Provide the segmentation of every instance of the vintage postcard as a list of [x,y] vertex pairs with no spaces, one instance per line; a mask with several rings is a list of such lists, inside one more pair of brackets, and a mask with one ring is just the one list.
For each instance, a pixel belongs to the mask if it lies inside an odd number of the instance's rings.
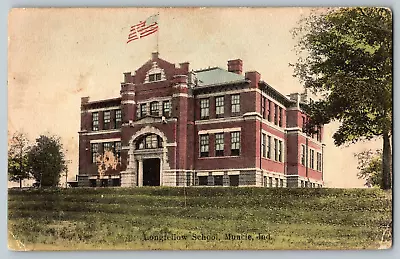
[[8,245],[11,250],[214,250],[385,249],[392,246],[392,12],[386,8],[294,8],[23,8],[11,10],[9,15],[8,56]]

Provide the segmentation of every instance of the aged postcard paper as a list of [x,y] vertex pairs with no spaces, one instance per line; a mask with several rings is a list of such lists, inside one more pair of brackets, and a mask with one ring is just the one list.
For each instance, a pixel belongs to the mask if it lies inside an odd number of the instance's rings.
[[84,9],[28,8],[12,9],[9,16],[8,103],[8,226],[9,248],[13,250],[149,250],[326,249],[382,249],[391,247],[392,233],[391,152],[392,88],[392,18],[390,10],[383,8],[354,8],[140,8]]

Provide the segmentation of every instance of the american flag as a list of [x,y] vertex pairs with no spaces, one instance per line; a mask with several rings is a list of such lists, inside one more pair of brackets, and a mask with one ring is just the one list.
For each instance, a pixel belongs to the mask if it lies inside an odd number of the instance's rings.
[[131,26],[130,32],[128,36],[128,40],[127,43],[145,37],[154,33],[158,31],[158,14],[156,14],[149,17],[144,21],[140,21],[138,24]]

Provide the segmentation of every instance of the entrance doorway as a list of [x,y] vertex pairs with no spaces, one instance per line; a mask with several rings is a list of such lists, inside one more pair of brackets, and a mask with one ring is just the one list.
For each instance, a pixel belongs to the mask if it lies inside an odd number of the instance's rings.
[[158,158],[152,158],[150,159],[144,159],[143,162],[143,186],[160,186],[160,159]]

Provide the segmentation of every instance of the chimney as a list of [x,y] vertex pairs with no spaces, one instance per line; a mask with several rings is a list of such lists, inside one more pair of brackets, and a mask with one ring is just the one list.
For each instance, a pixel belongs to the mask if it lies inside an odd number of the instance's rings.
[[240,59],[236,59],[234,60],[229,60],[228,63],[228,71],[231,72],[238,74],[242,74],[243,61]]
[[189,62],[185,62],[183,63],[179,63],[180,68],[185,72],[183,73],[188,73],[189,71]]
[[249,80],[251,81],[250,86],[252,88],[258,88],[258,85],[260,81],[261,77],[260,73],[259,73],[256,71],[250,71],[245,73],[245,79]]
[[81,97],[81,105],[87,104],[89,101],[89,97],[88,96],[86,97]]
[[159,53],[157,52],[152,52],[152,59],[153,61],[157,59],[158,59]]
[[127,72],[123,73],[124,75],[124,83],[128,83],[132,81],[132,79],[131,81],[132,77],[131,72]]

